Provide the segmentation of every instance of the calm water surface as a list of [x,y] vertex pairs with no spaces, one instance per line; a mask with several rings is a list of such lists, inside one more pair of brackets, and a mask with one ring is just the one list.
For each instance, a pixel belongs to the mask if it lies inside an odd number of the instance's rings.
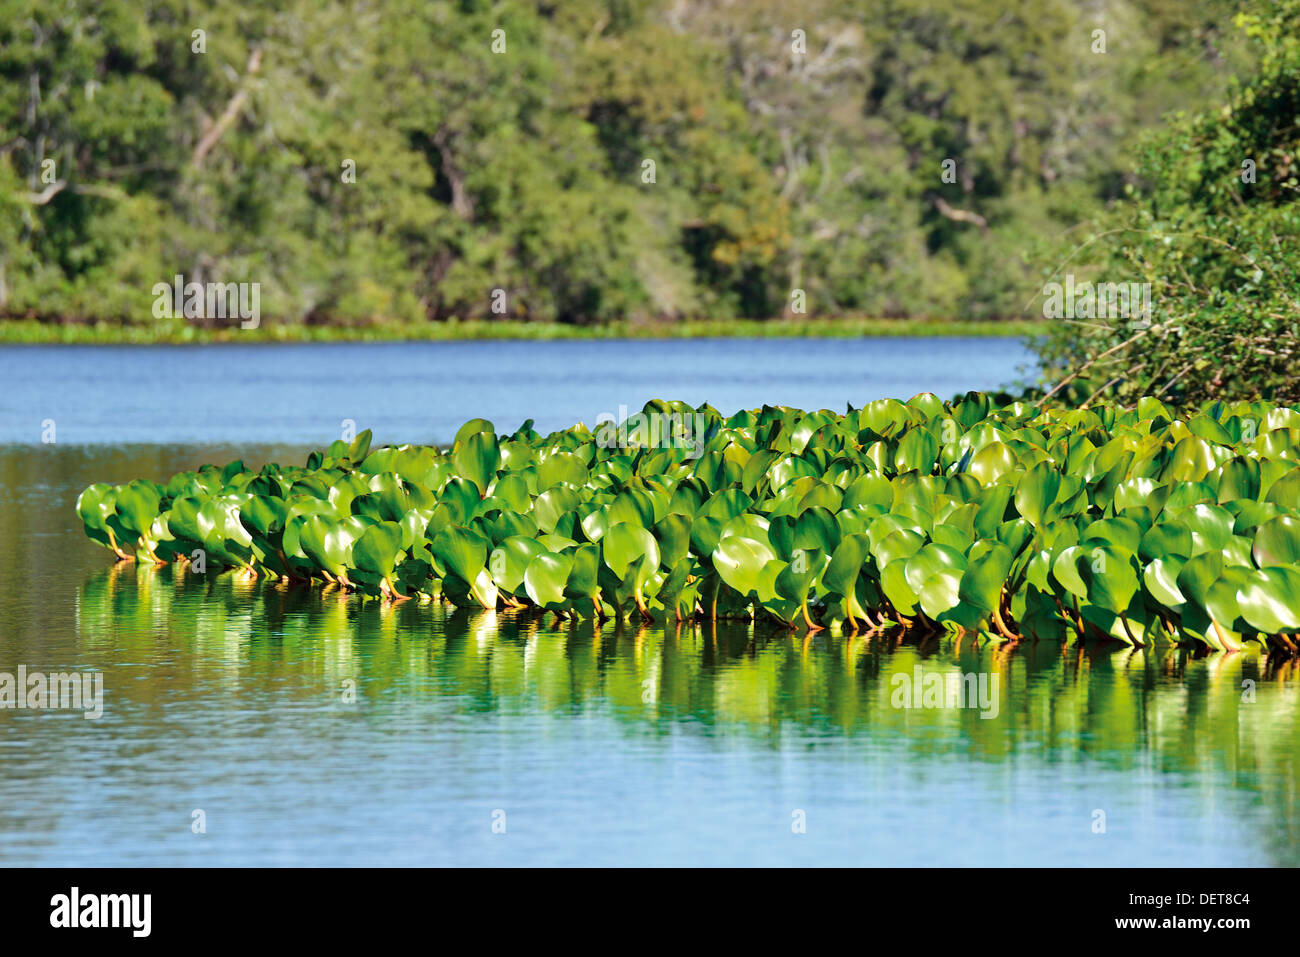
[[886,395],[905,399],[923,390],[944,396],[1010,384],[1033,359],[1019,340],[996,338],[929,338],[921,339],[766,339],[252,345],[0,347],[0,443],[40,443],[45,420],[54,420],[58,443],[97,444],[143,443],[322,444],[339,437],[341,421],[350,419],[385,443],[451,441],[461,423],[481,415],[508,432],[530,417],[542,433],[643,406],[651,398],[707,402],[725,414],[766,403],[840,411]]
[[[337,436],[342,418],[375,429],[378,442],[448,440],[461,420],[483,414],[505,430],[532,416],[543,431],[660,396],[710,402],[725,413],[767,402],[839,409],[876,397],[1009,384],[1027,358],[1015,341],[931,340],[582,343],[148,348],[0,348],[0,671],[103,671],[105,715],[96,722],[73,712],[0,711],[0,864],[32,864],[1155,864],[1299,864],[1300,696],[1296,670],[1255,653],[1193,658],[1170,649],[1128,652],[1028,644],[1015,649],[792,636],[765,626],[542,626],[532,619],[410,603],[396,607],[299,589],[120,566],[85,539],[71,506],[88,482],[166,477],[209,461],[294,462]],[[996,712],[894,708],[892,677],[923,672],[988,672],[999,677]],[[43,419],[55,421],[56,443],[40,444]],[[207,833],[192,833],[193,811],[205,812]]]

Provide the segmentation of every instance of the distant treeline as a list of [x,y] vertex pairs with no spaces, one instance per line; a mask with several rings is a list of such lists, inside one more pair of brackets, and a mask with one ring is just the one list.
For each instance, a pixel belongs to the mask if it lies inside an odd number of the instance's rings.
[[69,320],[108,319],[164,328],[215,321],[156,308],[158,283],[258,283],[262,315],[280,322],[352,323],[464,317],[591,322],[616,318],[713,318],[835,315],[997,317],[1020,314],[1045,281],[1033,251],[1126,194],[1136,137],[1174,109],[1195,109],[1224,95],[1227,75],[1251,66],[1253,53],[1231,21],[1240,4],[1218,0],[804,0],[646,0],[523,2],[188,0],[0,0],[0,316]]

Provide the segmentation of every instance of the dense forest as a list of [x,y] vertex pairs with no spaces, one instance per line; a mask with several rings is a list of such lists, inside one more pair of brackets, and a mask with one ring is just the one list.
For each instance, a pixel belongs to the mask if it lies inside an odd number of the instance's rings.
[[1260,53],[1228,0],[806,0],[635,0],[554,2],[239,0],[210,5],[174,0],[0,0],[0,315],[58,321],[185,322],[154,315],[152,287],[182,273],[187,280],[259,283],[262,314],[284,323],[356,323],[499,317],[584,323],[606,320],[854,315],[989,319],[1033,312],[1047,253],[1079,223],[1105,215],[1140,185],[1134,149],[1175,110],[1198,109],[1229,95],[1229,75],[1256,70]]

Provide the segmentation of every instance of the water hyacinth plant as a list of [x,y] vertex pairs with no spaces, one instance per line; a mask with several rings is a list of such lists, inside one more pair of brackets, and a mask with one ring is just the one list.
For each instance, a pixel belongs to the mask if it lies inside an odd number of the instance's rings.
[[[612,444],[581,425],[542,437],[528,423],[506,436],[482,418],[464,424],[448,449],[409,445],[371,449],[369,432],[311,455],[303,467],[245,468],[242,462],[176,474],[164,485],[145,480],[86,488],[76,504],[88,535],[124,560],[188,563],[196,570],[311,582],[392,600],[438,599],[469,607],[541,610],[565,617],[700,619],[750,616],[832,634],[945,631],[1008,640],[1113,640],[1138,645],[1167,641],[1228,651],[1252,641],[1294,655],[1300,624],[1300,411],[1259,401],[1209,405],[1191,414],[1145,398],[1133,409],[1041,407],[973,392],[948,403],[927,392],[904,402],[884,398],[841,414],[770,406],[725,417],[709,406],[652,400]],[[704,436],[640,427],[659,421],[704,423]]]

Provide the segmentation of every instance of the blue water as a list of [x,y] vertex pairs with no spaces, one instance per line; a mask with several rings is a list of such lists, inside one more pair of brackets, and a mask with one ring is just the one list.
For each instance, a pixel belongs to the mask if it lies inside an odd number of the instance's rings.
[[[763,626],[569,627],[410,602],[397,608],[337,595],[118,566],[85,539],[71,504],[89,482],[166,477],[206,461],[292,461],[339,436],[343,418],[375,431],[376,443],[449,440],[463,419],[485,415],[504,431],[531,417],[546,431],[661,396],[710,403],[725,413],[766,403],[832,408],[927,390],[943,395],[1011,383],[1028,356],[1016,340],[894,339],[68,348],[0,347],[0,670],[102,670],[105,715],[0,710],[0,865],[395,864],[1296,865],[1300,701],[1294,669],[1274,667],[1255,653],[1192,659],[1172,648],[1125,653],[1032,645],[1011,650],[795,636]],[[999,714],[899,709],[891,705],[890,676],[920,667],[1001,674]],[[40,442],[45,419],[54,420],[55,442]],[[1257,682],[1257,698],[1243,699],[1242,680]]]
[[45,421],[53,420],[57,442],[72,444],[196,444],[201,443],[326,444],[339,437],[346,419],[386,443],[450,441],[463,421],[480,416],[509,432],[531,416],[542,433],[619,413],[621,405],[635,411],[652,397],[710,404],[725,414],[766,404],[839,410],[882,397],[906,398],[925,390],[947,398],[959,392],[1009,385],[1033,359],[1019,340],[1002,338],[672,340],[160,346],[0,346],[0,443],[41,443]]

